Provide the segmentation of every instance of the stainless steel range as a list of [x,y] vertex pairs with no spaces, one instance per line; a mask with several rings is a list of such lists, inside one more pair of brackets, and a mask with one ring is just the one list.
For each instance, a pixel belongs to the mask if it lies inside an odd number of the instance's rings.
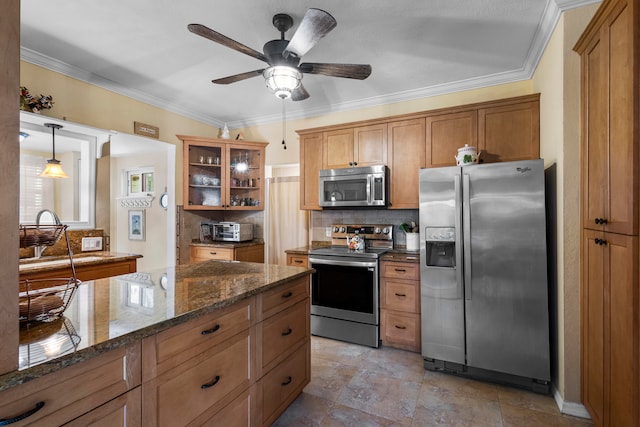
[[[312,276],[311,303],[311,334],[379,348],[379,256],[393,248],[393,226],[388,224],[351,225],[336,224],[331,227],[332,246],[313,249],[309,251],[309,263],[316,271]],[[348,243],[351,238],[359,242],[364,239],[364,249],[356,250],[349,248]]]

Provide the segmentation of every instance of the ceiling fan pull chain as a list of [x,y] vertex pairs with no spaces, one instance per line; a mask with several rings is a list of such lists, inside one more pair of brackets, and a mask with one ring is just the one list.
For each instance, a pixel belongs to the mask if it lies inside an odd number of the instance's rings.
[[282,98],[282,141],[283,149],[287,150],[286,141],[285,143],[286,127],[286,121],[285,108],[285,104],[286,100]]

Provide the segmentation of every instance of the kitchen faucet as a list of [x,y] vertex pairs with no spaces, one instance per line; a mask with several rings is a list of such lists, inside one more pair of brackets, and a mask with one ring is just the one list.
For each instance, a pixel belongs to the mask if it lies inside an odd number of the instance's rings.
[[[37,213],[36,218],[36,226],[40,226],[40,221],[42,214],[47,213],[51,216],[56,226],[57,225],[62,225],[62,224],[57,214],[53,210],[47,209],[43,209]],[[34,246],[34,255],[36,258],[40,258],[43,252],[47,246]]]

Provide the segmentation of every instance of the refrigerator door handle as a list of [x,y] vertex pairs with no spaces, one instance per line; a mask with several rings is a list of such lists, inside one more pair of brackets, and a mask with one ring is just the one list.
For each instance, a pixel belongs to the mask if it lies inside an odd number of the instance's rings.
[[456,232],[455,237],[455,247],[456,255],[455,253],[456,265],[456,287],[457,299],[464,299],[463,288],[463,267],[462,263],[463,257],[463,253],[461,237],[462,230],[462,207],[460,174],[454,176],[455,201],[454,199],[455,207],[455,228]]
[[465,296],[466,300],[472,300],[471,289],[472,283],[471,279],[472,275],[471,264],[471,238],[470,234],[471,226],[470,203],[470,180],[469,175],[465,174],[463,176],[463,204],[462,208],[463,218],[463,228],[464,232],[463,236],[464,258],[464,270]]

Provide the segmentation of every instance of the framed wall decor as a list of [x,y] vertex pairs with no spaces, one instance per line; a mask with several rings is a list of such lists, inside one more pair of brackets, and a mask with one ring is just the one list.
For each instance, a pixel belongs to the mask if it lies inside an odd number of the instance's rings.
[[128,236],[129,240],[134,240],[145,241],[145,219],[144,210],[128,210]]

